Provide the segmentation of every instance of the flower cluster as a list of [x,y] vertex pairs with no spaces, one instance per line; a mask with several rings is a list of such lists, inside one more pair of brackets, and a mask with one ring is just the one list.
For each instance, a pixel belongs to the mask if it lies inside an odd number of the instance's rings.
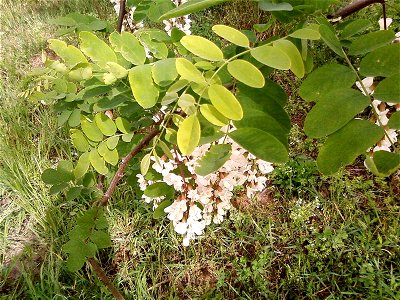
[[[123,19],[122,31],[125,31],[128,27],[130,31],[135,32],[140,29],[144,27],[144,23],[142,21],[137,23],[134,21],[133,16],[135,12],[136,8],[135,6],[130,9],[130,10],[125,16],[124,21]],[[119,15],[120,5],[120,1],[118,0],[110,0],[114,7],[114,9],[117,15]]]
[[[380,151],[380,150],[389,152],[393,151],[392,144],[397,142],[398,135],[398,131],[394,129],[391,129],[386,126],[389,120],[388,116],[395,111],[400,110],[400,104],[385,102],[381,101],[377,99],[373,99],[372,104],[373,108],[376,113],[376,124],[384,127],[386,133],[383,139],[377,143],[377,144],[372,150],[373,152]],[[362,80],[362,83],[356,82],[357,87],[365,94],[364,87],[368,95],[373,95],[375,87],[374,77],[367,77]],[[384,28],[384,19],[379,20],[380,29],[383,30]],[[400,32],[397,32],[395,42],[400,42]],[[387,18],[386,21],[388,27],[392,22],[392,18]]]
[[[188,15],[186,15],[181,17],[176,18],[172,18],[168,20],[164,20],[163,22],[165,26],[164,30],[171,36],[171,32],[174,27],[179,29],[181,30],[188,35],[192,34],[191,33],[190,27],[191,29],[191,20]],[[183,4],[187,2],[187,0],[170,0],[177,6],[178,6]]]
[[[199,160],[209,149],[211,145],[207,144],[197,147],[190,157],[182,157],[179,153],[175,152],[172,159],[157,159],[153,157],[152,169],[162,175],[162,181],[173,187],[178,195],[174,202],[163,210],[172,222],[177,233],[184,235],[183,245],[188,246],[190,241],[203,234],[205,227],[211,223],[218,224],[222,222],[227,212],[231,207],[231,201],[234,195],[234,189],[239,186],[244,188],[248,197],[251,198],[266,188],[267,180],[267,174],[273,171],[272,164],[259,159],[242,148],[231,139],[225,138],[217,142],[231,145],[232,153],[228,161],[216,172],[203,176],[196,174],[195,169],[199,164]],[[147,186],[154,182],[145,179],[142,174],[137,174],[141,190],[145,190]],[[143,199],[147,202],[153,201],[154,208],[163,198],[150,198],[144,195]],[[183,168],[189,172],[184,172]]]

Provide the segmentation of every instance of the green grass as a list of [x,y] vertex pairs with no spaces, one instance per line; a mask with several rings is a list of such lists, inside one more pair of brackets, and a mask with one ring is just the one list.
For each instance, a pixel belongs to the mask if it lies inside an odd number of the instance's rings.
[[[110,202],[107,212],[113,247],[101,251],[98,258],[107,273],[128,299],[400,299],[400,231],[399,174],[383,180],[366,173],[360,161],[334,176],[324,177],[316,172],[314,158],[317,144],[306,138],[301,128],[301,116],[310,108],[294,96],[290,99],[288,110],[293,120],[299,120],[291,131],[290,141],[292,149],[290,162],[276,169],[270,180],[270,186],[259,198],[251,200],[238,196],[236,207],[221,225],[207,228],[205,236],[186,248],[181,245],[181,240],[167,220],[157,221],[152,219],[151,207],[135,197],[134,189],[126,185],[121,185]],[[3,0],[0,5],[2,33],[0,103],[0,238],[0,299],[113,299],[88,266],[75,274],[66,271],[65,256],[60,249],[67,239],[67,233],[74,225],[76,214],[88,205],[81,201],[67,201],[63,198],[49,195],[48,188],[40,180],[41,172],[58,161],[73,156],[66,131],[58,128],[51,107],[30,103],[18,96],[26,87],[23,77],[31,68],[32,57],[36,57],[45,46],[47,38],[53,37],[55,29],[45,24],[47,19],[76,10],[108,18],[112,9],[106,9],[106,1],[29,1],[24,4]],[[233,7],[226,23],[232,24],[240,13],[240,0]],[[326,51],[320,54],[322,60],[331,55]],[[287,79],[278,77],[278,81],[287,85]],[[209,33],[209,29],[197,28],[200,32]],[[216,17],[209,15],[209,24]]]

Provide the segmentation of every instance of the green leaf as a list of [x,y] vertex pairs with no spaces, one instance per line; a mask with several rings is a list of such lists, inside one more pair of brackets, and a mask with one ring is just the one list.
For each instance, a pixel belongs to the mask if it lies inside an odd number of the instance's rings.
[[400,111],[395,111],[391,116],[388,123],[389,128],[400,130]]
[[346,25],[341,34],[341,37],[344,39],[351,37],[363,31],[371,26],[372,26],[372,24],[370,20],[366,19],[357,19]]
[[344,58],[345,56],[339,40],[336,35],[327,25],[323,24],[321,24],[319,30],[320,35],[321,33],[321,37],[331,50],[332,50],[341,57]]
[[174,195],[174,191],[173,187],[172,187],[167,184],[163,182],[157,182],[150,185],[145,189],[144,194],[145,195],[152,198],[164,196],[169,195]]
[[220,4],[229,0],[191,0],[179,6],[178,7],[164,14],[160,17],[160,20],[165,20],[189,14],[206,9],[206,8]]
[[117,128],[113,120],[111,119],[103,113],[97,113],[94,118],[97,126],[100,130],[105,136],[112,136],[116,133],[117,129]]
[[49,168],[49,169],[44,170],[41,176],[42,181],[46,184],[51,184],[51,185],[60,183],[60,180],[59,180],[57,171],[54,169]]
[[187,86],[189,82],[187,81],[189,80],[181,79],[177,81],[168,88],[167,93],[176,93],[178,92]]
[[101,174],[105,175],[108,173],[108,169],[105,165],[105,160],[99,155],[97,150],[95,149],[94,149],[90,152],[89,157],[89,159],[91,164],[96,171]]
[[291,61],[289,57],[285,52],[278,48],[267,45],[262,45],[264,46],[257,47],[251,50],[251,55],[257,60],[265,65],[281,70],[288,70],[291,65]]
[[196,115],[194,114],[186,118],[180,125],[177,134],[177,143],[182,155],[187,156],[185,155],[190,155],[193,151],[198,145],[200,140],[201,130],[199,121]]
[[386,45],[390,43],[394,40],[395,36],[395,32],[388,30],[383,30],[381,31],[371,32],[367,34],[361,36],[355,39],[352,43],[349,48],[349,55],[359,55],[367,53]]
[[117,164],[119,160],[119,154],[117,150],[117,149],[110,150],[109,151],[107,147],[107,152],[106,150],[103,156],[104,160],[108,163],[109,163],[114,166],[117,165]]
[[203,176],[205,176],[216,171],[222,167],[225,163],[230,158],[232,153],[231,150],[231,145],[227,144],[219,144],[217,145],[212,145],[205,155],[198,161],[199,165],[195,170],[196,174]]
[[383,138],[384,134],[384,129],[366,120],[352,120],[345,126],[338,131],[329,136],[320,151],[317,160],[318,169],[324,174],[329,175],[337,172],[340,168],[353,162],[357,156],[365,152],[370,147]]
[[50,195],[54,195],[59,193],[69,187],[68,183],[63,182],[63,183],[56,184],[51,187],[49,193]]
[[305,79],[300,87],[299,94],[304,100],[318,102],[325,94],[334,89],[343,88],[350,88],[355,82],[357,77],[355,73],[349,68],[345,66],[337,64],[327,64],[315,70]]
[[218,126],[224,126],[228,124],[229,123],[229,119],[222,115],[213,105],[209,104],[204,104],[200,106],[200,111],[204,118],[212,124]]
[[72,201],[76,199],[80,196],[82,189],[83,188],[79,186],[76,186],[69,188],[67,192],[66,193],[66,197],[67,201]]
[[92,234],[91,233],[90,239],[97,247],[99,249],[107,248],[112,246],[111,238],[110,238],[109,234],[104,231],[95,230]]
[[234,122],[235,127],[239,129],[242,128],[256,128],[264,131],[272,135],[288,148],[288,129],[286,128],[277,120],[267,112],[265,112],[255,109],[246,109],[243,119],[239,121]]
[[395,43],[390,45],[379,48],[368,54],[362,59],[360,66],[360,73],[365,76],[379,76],[388,77],[400,73],[398,64],[400,56],[400,43]]
[[139,42],[137,38],[131,33],[127,32],[123,32],[120,34],[115,32],[110,35],[109,39],[111,44],[114,48],[115,51],[120,53],[124,58],[135,65],[143,65],[146,59],[146,54],[143,46]]
[[155,219],[159,219],[165,215],[164,209],[169,206],[173,203],[173,199],[167,199],[158,204],[157,208],[154,210],[153,214],[153,218]]
[[85,152],[87,153],[83,153],[78,160],[77,164],[73,172],[76,179],[78,179],[82,177],[86,174],[88,170],[90,165],[89,152]]
[[223,25],[215,25],[211,28],[216,34],[234,44],[242,47],[247,48],[250,46],[249,40],[246,35],[241,32],[238,30],[229,26]]
[[106,144],[109,149],[112,150],[116,148],[118,144],[119,140],[119,136],[115,136],[111,137],[106,140]]
[[[211,101],[215,108],[223,115],[229,119],[234,120],[240,120],[243,116],[243,111],[241,106],[239,102],[236,98],[228,89],[221,85],[213,84],[208,90],[208,94]],[[178,134],[179,137],[179,131]]]
[[156,84],[163,87],[170,85],[177,78],[178,74],[178,73],[176,69],[176,60],[173,58],[168,58],[168,59],[157,61],[152,67],[152,76]]
[[178,100],[178,106],[188,115],[194,114],[197,110],[195,104],[196,106],[196,101],[195,99],[192,95],[188,94],[185,93],[180,96]]
[[140,170],[142,175],[146,175],[149,169],[150,165],[150,163],[151,153],[147,153],[142,159],[140,165]]
[[318,138],[332,134],[344,126],[359,113],[369,106],[370,102],[368,97],[364,95],[360,92],[350,88],[345,89],[339,88],[329,92],[322,96],[315,106],[311,110],[306,117],[304,125],[304,131],[309,137]]
[[255,128],[241,128],[229,133],[230,137],[241,146],[257,157],[261,159],[269,162],[280,163],[285,163],[288,159],[288,151],[285,145],[283,144],[277,139],[272,135],[262,130]]
[[135,98],[139,105],[146,109],[154,106],[157,102],[159,96],[159,92],[158,88],[154,84],[152,78],[152,69],[151,65],[143,65],[132,68],[129,72],[129,80],[132,91]]
[[400,103],[400,73],[398,73],[381,81],[376,88],[374,94],[374,98],[383,101],[391,103]]
[[291,37],[301,39],[315,40],[319,40],[321,37],[320,33],[317,31],[312,29],[306,28],[301,28],[303,29],[299,29],[288,35]]
[[265,80],[263,75],[259,69],[258,69],[252,64],[245,60],[239,59],[235,59],[237,60],[232,61],[227,65],[227,69],[230,74],[235,78],[245,84],[252,87],[257,88],[262,88],[265,84]]
[[72,68],[81,63],[88,63],[87,59],[79,49],[71,45],[67,46],[67,45],[64,41],[53,39],[51,39],[47,42],[49,42],[49,48],[53,50],[58,56],[62,58],[66,65],[70,68]]
[[125,78],[128,74],[128,70],[127,70],[122,66],[117,63],[113,62],[107,62],[106,65],[105,69],[108,71],[118,79]]
[[82,132],[80,130],[76,129],[72,129],[70,130],[71,134],[71,139],[74,146],[77,150],[81,152],[85,152],[89,150],[89,144],[86,138]]
[[185,79],[190,82],[203,83],[205,83],[205,79],[201,73],[191,62],[184,58],[177,58],[176,61],[176,67],[178,74],[182,77],[180,78]]
[[79,81],[90,79],[92,76],[92,67],[90,66],[83,66],[70,71],[68,74],[68,76],[70,80]]
[[96,63],[102,68],[106,68],[107,62],[113,62],[117,63],[117,57],[114,51],[103,41],[97,37],[97,36],[90,32],[82,31],[79,36],[81,42],[80,46],[82,51]]
[[290,58],[291,66],[290,64],[290,69],[298,78],[302,78],[304,76],[305,72],[304,63],[301,55],[299,51],[295,45],[291,42],[287,40],[278,40],[273,43],[274,46],[284,52]]
[[266,0],[260,0],[259,3],[259,9],[266,11],[291,11],[293,10],[293,6],[289,3],[277,3]]
[[389,176],[395,172],[400,168],[400,153],[395,153],[384,151],[378,151],[374,152],[372,157],[367,157],[366,161],[366,165],[375,175],[380,176],[385,176],[385,177]]
[[82,130],[89,139],[96,142],[102,141],[103,137],[103,135],[99,128],[97,127],[96,123],[92,121],[86,117],[82,116],[81,119],[81,124]]
[[115,121],[115,123],[119,131],[121,131],[123,133],[127,134],[131,132],[131,124],[125,119],[121,117],[118,117]]
[[78,252],[74,252],[74,254],[69,255],[66,263],[67,269],[71,272],[76,272],[80,270],[84,265],[86,261],[86,257]]
[[198,36],[193,35],[183,36],[180,42],[187,50],[196,55],[207,60],[214,61],[219,61],[224,59],[223,54],[221,50],[217,45],[205,38]]

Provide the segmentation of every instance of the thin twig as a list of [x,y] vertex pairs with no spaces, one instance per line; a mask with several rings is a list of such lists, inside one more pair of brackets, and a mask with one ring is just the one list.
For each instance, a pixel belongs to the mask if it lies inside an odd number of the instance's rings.
[[117,30],[120,34],[122,30],[123,21],[126,13],[126,0],[120,0],[119,16],[118,21]]
[[108,201],[117,185],[120,179],[124,176],[125,170],[128,164],[132,158],[136,155],[145,147],[146,147],[151,140],[160,133],[160,129],[153,129],[153,130],[149,132],[135,148],[124,158],[123,158],[121,163],[110,184],[107,190],[103,196],[100,201],[99,206],[106,206],[108,202]]
[[330,15],[326,16],[330,19],[335,19],[339,18],[342,19],[374,3],[381,3],[384,7],[385,1],[386,0],[359,0],[354,2],[339,10],[332,15]]
[[115,298],[115,299],[120,300],[125,300],[125,299],[122,294],[118,291],[109,279],[102,268],[97,261],[93,258],[88,258],[88,261],[99,278],[103,283],[110,291]]

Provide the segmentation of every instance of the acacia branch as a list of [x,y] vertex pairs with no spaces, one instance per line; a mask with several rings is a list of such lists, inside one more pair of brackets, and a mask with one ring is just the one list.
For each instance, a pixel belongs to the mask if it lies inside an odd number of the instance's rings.
[[122,161],[109,186],[107,190],[102,197],[99,204],[98,205],[102,207],[107,205],[108,201],[117,185],[120,179],[124,176],[126,167],[132,158],[136,155],[145,147],[146,147],[151,140],[160,133],[160,129],[154,129],[148,133],[142,140],[126,157],[122,159]]
[[88,261],[99,278],[103,283],[110,291],[115,298],[115,299],[120,300],[125,300],[125,299],[122,294],[118,291],[109,279],[97,261],[93,258],[88,258]]
[[120,34],[122,30],[122,28],[123,20],[125,16],[126,12],[126,0],[120,0],[119,14],[118,21],[117,30]]
[[[375,3],[381,3],[383,6],[384,12],[385,10],[385,0],[359,0],[354,2],[339,10],[332,15],[327,16],[329,19],[344,18],[368,6]],[[386,16],[383,17],[386,19]]]

